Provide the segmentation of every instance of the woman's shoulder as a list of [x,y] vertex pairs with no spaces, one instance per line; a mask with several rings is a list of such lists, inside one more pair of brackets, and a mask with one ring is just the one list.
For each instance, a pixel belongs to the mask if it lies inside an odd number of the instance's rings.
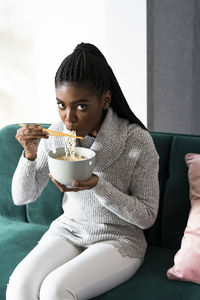
[[129,124],[131,123],[128,123],[127,128],[127,132],[128,138],[139,140],[144,142],[147,143],[152,141],[152,138],[148,130],[143,129],[141,126],[135,123]]
[[156,150],[154,142],[152,137],[148,130],[146,130],[142,128],[138,125],[134,123],[132,124],[128,124],[128,137],[127,142],[130,146],[131,147],[136,147],[142,151],[147,152],[153,154],[157,156],[158,155]]

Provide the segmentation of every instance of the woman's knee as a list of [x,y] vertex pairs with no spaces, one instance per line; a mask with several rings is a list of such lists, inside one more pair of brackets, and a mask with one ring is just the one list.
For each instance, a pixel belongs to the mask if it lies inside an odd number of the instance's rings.
[[28,277],[22,272],[20,272],[19,268],[16,268],[10,277],[9,282],[7,286],[6,296],[6,300],[14,300],[12,299],[21,300],[27,300],[30,295],[31,291],[32,284],[32,280]]
[[67,284],[67,279],[65,282],[61,282],[63,281],[58,279],[60,278],[55,274],[57,272],[55,271],[51,273],[44,279],[44,280],[41,286],[40,293],[40,300],[47,300],[45,299],[52,300],[64,300],[62,299],[71,300],[77,300],[78,298],[76,292],[69,288]]

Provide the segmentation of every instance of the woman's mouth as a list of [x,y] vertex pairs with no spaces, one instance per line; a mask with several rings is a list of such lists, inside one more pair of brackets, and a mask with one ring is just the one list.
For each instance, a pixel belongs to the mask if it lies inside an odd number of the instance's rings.
[[65,124],[66,129],[70,131],[77,131],[78,130],[77,126],[76,126],[73,124],[74,125],[70,124],[71,125],[67,124],[69,125]]
[[73,127],[67,127],[65,128],[69,131],[76,131],[78,130]]
[[83,137],[87,135],[87,132],[84,132],[86,131],[82,129],[84,128],[80,128],[74,125],[66,125],[65,123],[65,128],[70,131],[75,131],[77,136],[82,136]]

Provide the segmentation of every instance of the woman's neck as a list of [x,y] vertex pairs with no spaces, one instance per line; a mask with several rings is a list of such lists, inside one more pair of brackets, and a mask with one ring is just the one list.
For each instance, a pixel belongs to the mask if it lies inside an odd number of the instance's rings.
[[95,128],[92,129],[88,134],[88,136],[96,137],[101,126],[104,120],[107,113],[107,112],[108,111],[104,110],[103,109],[102,116],[99,121],[96,125]]

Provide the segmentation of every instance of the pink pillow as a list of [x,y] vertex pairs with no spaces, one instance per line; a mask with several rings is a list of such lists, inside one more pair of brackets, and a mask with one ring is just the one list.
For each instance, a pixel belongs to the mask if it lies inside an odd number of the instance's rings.
[[187,224],[181,244],[181,248],[176,254],[174,258],[174,266],[167,271],[167,277],[172,280],[178,280],[191,281],[196,283],[200,283],[200,154],[187,153],[185,157],[185,160],[188,167],[188,177],[190,188],[190,195],[191,207]]

